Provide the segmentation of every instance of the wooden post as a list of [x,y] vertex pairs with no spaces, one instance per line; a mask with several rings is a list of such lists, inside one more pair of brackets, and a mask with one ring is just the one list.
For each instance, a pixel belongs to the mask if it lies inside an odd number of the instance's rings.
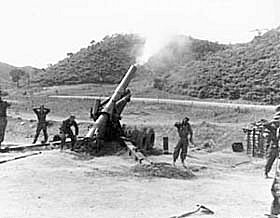
[[164,154],[168,154],[169,152],[168,137],[163,137],[163,152]]
[[252,156],[254,157],[255,156],[255,152],[256,140],[255,138],[256,134],[256,130],[257,129],[253,128],[253,136],[252,134],[253,140],[253,141],[252,145],[253,143],[252,148]]
[[250,138],[251,134],[251,130],[248,129],[247,132],[247,154],[250,154],[251,146],[251,142]]
[[260,156],[263,157],[264,157],[264,152],[265,154],[264,149],[264,141],[263,132],[263,128],[261,128],[260,135]]
[[256,133],[257,138],[256,143],[256,153],[259,158],[261,155],[261,140],[260,142],[261,131],[259,128],[258,131]]

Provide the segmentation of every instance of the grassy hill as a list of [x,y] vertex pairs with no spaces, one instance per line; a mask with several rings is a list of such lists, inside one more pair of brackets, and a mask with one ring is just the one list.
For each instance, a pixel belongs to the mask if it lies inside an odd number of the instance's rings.
[[162,86],[161,88],[170,92],[179,93],[195,97],[204,98],[222,98],[237,99],[241,98],[245,100],[266,102],[271,103],[280,103],[280,83],[279,79],[280,73],[280,33],[278,29],[268,31],[268,32],[261,36],[255,37],[250,43],[238,44],[225,47],[215,52],[210,52],[205,55],[186,62],[177,66],[163,75],[160,79]]
[[[151,81],[150,85],[154,88],[172,93],[201,98],[243,99],[245,100],[272,103],[280,103],[280,84],[279,80],[280,72],[280,33],[279,28],[271,30],[260,36],[255,37],[251,42],[242,44],[226,45],[216,43],[205,40],[200,40],[181,35],[174,38],[156,54],[151,57],[148,62],[139,68],[136,80],[140,83],[144,81]],[[145,40],[137,35],[129,34],[116,34],[111,36],[107,36],[100,42],[92,42],[90,46],[82,49],[75,54],[69,53],[65,59],[39,73],[33,78],[33,82],[43,85],[54,85],[84,83],[117,83],[131,64],[135,63],[137,58],[141,53]]]
[[33,81],[42,85],[58,85],[65,84],[90,83],[117,83],[128,69],[131,64],[135,63],[136,58],[139,54],[140,50],[144,43],[144,40],[136,35],[130,34],[123,35],[121,34],[117,34],[112,36],[106,36],[101,42],[92,42],[90,46],[82,49],[78,52],[74,54],[72,53],[68,53],[66,58],[60,61],[56,64],[48,68],[43,72],[39,73],[33,80]]
[[[11,70],[16,69],[20,69],[24,71],[25,73],[31,77],[33,77],[37,75],[41,70],[30,66],[20,67],[19,68],[5,63],[0,62],[0,88],[4,89],[9,88],[11,88],[15,86],[15,85],[14,81],[13,83],[9,74]],[[23,77],[20,81],[21,85],[26,85],[27,83],[27,77]]]
[[[40,72],[33,78],[33,82],[46,86],[71,84],[90,83],[118,83],[131,64],[135,64],[138,57],[142,54],[145,41],[146,40],[135,34],[117,34],[105,37],[99,42],[92,42],[87,48],[83,48],[75,54],[72,53],[68,53],[66,58]],[[150,58],[148,63],[138,68],[137,78],[135,80],[142,82],[145,80],[153,81],[155,77],[163,75],[166,72],[172,71],[177,67],[189,61],[200,57],[210,52],[215,52],[226,47],[209,41],[198,40],[182,35],[171,39],[169,43],[156,54]]]
[[2,83],[6,82],[10,80],[9,75],[10,70],[14,69],[15,67],[11,65],[4,63],[0,62],[0,83]]

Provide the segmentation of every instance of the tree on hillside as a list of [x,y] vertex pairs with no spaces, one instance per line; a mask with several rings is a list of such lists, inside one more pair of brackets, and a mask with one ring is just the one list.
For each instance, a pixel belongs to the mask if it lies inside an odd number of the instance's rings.
[[67,55],[69,58],[73,56],[73,54],[74,53],[70,52],[68,53],[67,54]]
[[9,74],[13,82],[16,82],[17,86],[18,87],[19,87],[19,83],[20,79],[26,76],[26,72],[24,70],[20,69],[14,69],[10,71]]
[[29,88],[30,86],[30,79],[31,81],[30,77],[30,73],[26,72],[24,76],[23,77],[25,81],[25,85],[26,83]]

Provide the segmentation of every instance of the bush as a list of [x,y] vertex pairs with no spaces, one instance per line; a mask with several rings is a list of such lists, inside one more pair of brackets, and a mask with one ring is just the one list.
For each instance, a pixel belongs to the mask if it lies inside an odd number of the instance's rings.
[[159,89],[159,90],[163,90],[164,89],[165,81],[164,80],[159,78],[155,78],[153,82],[153,87]]
[[236,90],[233,90],[229,92],[229,99],[232,100],[236,100],[240,98],[240,92],[237,88]]

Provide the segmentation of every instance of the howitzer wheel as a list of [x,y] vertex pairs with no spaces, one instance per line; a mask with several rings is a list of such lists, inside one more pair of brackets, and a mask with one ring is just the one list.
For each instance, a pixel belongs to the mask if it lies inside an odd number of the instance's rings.
[[136,127],[126,127],[124,130],[124,134],[126,138],[127,138],[139,149],[143,151],[147,151],[152,149],[154,145],[155,139],[155,132],[153,128],[147,127],[138,128]]

